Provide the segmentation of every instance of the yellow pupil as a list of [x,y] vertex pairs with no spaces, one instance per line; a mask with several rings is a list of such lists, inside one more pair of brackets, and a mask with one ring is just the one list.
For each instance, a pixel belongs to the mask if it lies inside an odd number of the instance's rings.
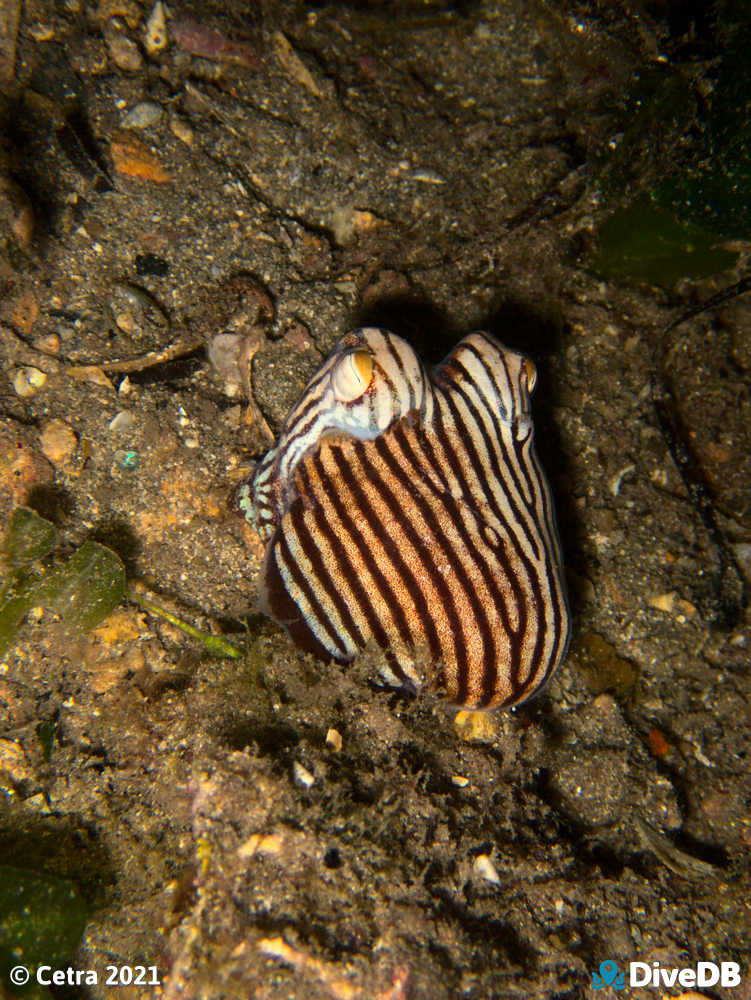
[[373,374],[373,360],[372,356],[369,352],[361,350],[356,350],[352,356],[352,364],[357,374],[362,381],[366,389],[370,384]]

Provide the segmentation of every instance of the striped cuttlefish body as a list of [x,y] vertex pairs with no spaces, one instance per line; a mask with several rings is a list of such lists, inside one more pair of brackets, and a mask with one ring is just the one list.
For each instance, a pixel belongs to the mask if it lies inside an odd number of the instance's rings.
[[347,661],[372,644],[380,647],[379,672],[388,684],[438,689],[452,702],[470,709],[513,705],[529,697],[549,679],[566,654],[570,622],[551,495],[534,449],[530,399],[537,376],[531,361],[479,332],[464,338],[438,367],[428,372],[405,340],[379,329],[367,328],[344,335],[318,371],[287,418],[276,445],[259,462],[252,480],[238,491],[240,507],[266,543],[259,591],[262,610],[287,629],[297,644],[328,659]]

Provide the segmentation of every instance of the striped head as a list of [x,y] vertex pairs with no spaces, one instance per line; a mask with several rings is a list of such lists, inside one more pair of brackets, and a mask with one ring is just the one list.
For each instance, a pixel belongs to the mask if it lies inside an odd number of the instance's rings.
[[251,483],[241,486],[238,495],[239,506],[246,517],[264,539],[268,539],[295,496],[294,472],[299,462],[326,437],[339,434],[365,440],[375,438],[406,413],[417,409],[422,419],[430,416],[432,404],[430,384],[424,369],[412,348],[402,338],[375,328],[365,328],[347,334],[342,338],[306,387],[299,401],[287,417],[276,445],[259,462]]
[[410,347],[397,336],[369,328],[344,337],[313,379],[286,422],[277,445],[261,462],[246,495],[252,520],[267,542],[259,590],[261,608],[286,628],[299,646],[344,663],[366,648],[380,648],[379,673],[388,683],[440,690],[452,703],[477,708],[518,704],[541,688],[566,655],[570,622],[550,491],[534,451],[530,397],[537,379],[532,362],[480,333],[466,337],[432,373],[425,370]]

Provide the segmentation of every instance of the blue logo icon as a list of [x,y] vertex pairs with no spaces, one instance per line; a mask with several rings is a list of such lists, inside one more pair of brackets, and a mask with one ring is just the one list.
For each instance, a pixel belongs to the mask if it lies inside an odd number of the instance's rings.
[[625,988],[624,974],[620,972],[619,968],[616,962],[612,960],[604,960],[599,967],[599,973],[593,973],[591,987],[594,989],[600,989],[609,986],[617,990]]

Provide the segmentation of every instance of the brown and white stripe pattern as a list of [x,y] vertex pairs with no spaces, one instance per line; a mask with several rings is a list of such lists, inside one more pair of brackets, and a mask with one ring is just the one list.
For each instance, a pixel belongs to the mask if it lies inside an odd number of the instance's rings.
[[[435,371],[427,373],[408,344],[385,331],[367,329],[345,336],[310,384],[285,424],[277,447],[262,460],[243,500],[246,511],[268,542],[260,587],[263,609],[287,629],[298,644],[328,658],[346,661],[373,643],[383,651],[381,673],[388,682],[413,687],[438,687],[452,703],[468,707],[508,706],[523,701],[543,685],[566,655],[570,624],[550,491],[534,450],[529,398],[536,376],[531,361],[479,333],[465,338]],[[355,399],[340,399],[363,388],[342,369],[353,357],[367,377],[371,367],[363,351],[372,355],[370,381]]]

